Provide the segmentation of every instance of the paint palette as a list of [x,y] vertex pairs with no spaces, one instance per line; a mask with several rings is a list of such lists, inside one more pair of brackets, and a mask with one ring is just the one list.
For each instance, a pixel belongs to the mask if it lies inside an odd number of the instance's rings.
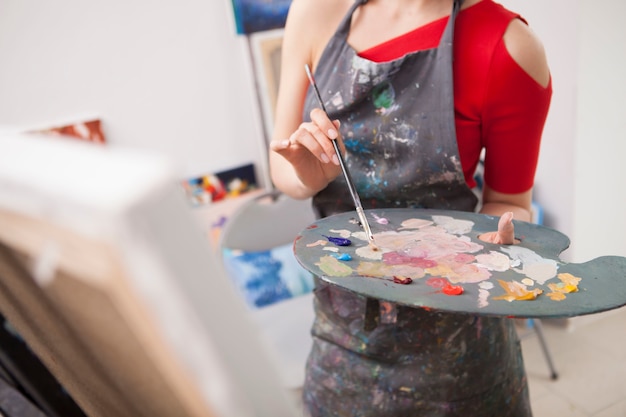
[[567,263],[559,260],[559,254],[569,246],[569,238],[555,230],[526,222],[514,221],[516,237],[521,243],[513,245],[499,245],[480,241],[479,236],[484,233],[497,230],[498,218],[480,214],[452,211],[411,209],[382,209],[366,211],[378,248],[371,247],[353,211],[318,220],[298,235],[294,243],[294,252],[301,265],[325,281],[362,295],[409,306],[484,315],[545,318],[552,317],[568,317],[600,312],[626,305],[626,258],[613,256],[601,257],[582,264]]

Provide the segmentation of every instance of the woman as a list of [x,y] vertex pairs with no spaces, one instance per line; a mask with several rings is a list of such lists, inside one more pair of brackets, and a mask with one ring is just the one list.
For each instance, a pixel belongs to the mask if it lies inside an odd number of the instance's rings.
[[[481,238],[499,244],[514,244],[513,217],[528,221],[540,140],[551,97],[550,75],[542,45],[520,17],[490,0],[293,0],[286,26],[280,87],[270,159],[272,179],[278,188],[295,199],[313,197],[314,209],[322,217],[353,209],[331,140],[338,141],[365,208],[416,207],[473,211],[477,207],[474,174],[483,149],[485,157],[481,212],[501,217],[497,230]],[[371,332],[363,327],[365,311],[379,305],[373,300],[318,282],[315,302],[314,345],[308,361],[304,393],[305,404],[311,416],[531,416],[527,386],[518,340],[512,322],[508,319],[433,312],[381,303],[386,318]],[[330,119],[319,109],[308,86],[304,65],[313,67]]]

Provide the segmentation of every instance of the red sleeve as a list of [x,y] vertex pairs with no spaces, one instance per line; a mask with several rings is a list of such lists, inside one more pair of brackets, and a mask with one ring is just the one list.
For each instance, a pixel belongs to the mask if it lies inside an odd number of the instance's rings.
[[497,192],[508,193],[522,193],[532,188],[537,165],[541,138],[550,103],[552,92],[551,80],[547,87],[542,87],[515,62],[506,49],[501,39],[494,51],[493,59],[490,66],[485,94],[483,113],[483,143],[485,147],[485,164],[484,171],[485,183]]

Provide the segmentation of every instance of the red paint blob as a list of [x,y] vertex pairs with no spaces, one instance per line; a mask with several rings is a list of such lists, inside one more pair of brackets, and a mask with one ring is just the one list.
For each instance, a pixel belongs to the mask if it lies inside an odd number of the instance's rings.
[[412,283],[412,279],[410,277],[398,276],[394,276],[393,278],[393,282],[398,284],[407,285],[411,283]]
[[426,282],[426,284],[434,288],[439,288],[444,294],[449,295],[459,295],[463,294],[464,290],[462,286],[452,285],[446,278],[438,277],[429,278]]
[[446,283],[442,290],[444,294],[449,295],[459,295],[463,293],[464,292],[463,287],[455,285],[449,284],[451,283]]

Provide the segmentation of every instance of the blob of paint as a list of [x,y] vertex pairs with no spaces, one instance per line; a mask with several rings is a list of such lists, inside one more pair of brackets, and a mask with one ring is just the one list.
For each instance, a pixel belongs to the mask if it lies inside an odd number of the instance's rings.
[[501,286],[505,291],[505,294],[497,297],[493,297],[494,300],[505,300],[510,302],[515,301],[524,301],[535,300],[543,291],[540,289],[536,289],[529,291],[526,286],[520,282],[516,281],[506,282],[508,281],[499,280],[498,281]]
[[425,283],[430,286],[434,288],[442,288],[447,284],[445,283],[450,283],[444,278],[438,277],[433,277],[428,279]]
[[551,283],[547,285],[553,292],[545,294],[554,301],[561,301],[566,299],[566,293],[578,292],[578,284],[581,280],[581,278],[576,277],[571,274],[567,273],[562,273],[557,275],[561,282],[559,283]]
[[381,224],[386,225],[389,223],[388,219],[384,218],[385,217],[380,217],[373,213],[372,214],[372,215],[375,219],[377,223]]
[[328,255],[320,258],[320,261],[316,264],[322,271],[324,273],[330,276],[348,276],[353,273],[353,269],[347,265],[338,261],[335,257]]
[[410,277],[400,276],[394,276],[393,278],[393,282],[398,284],[407,285],[411,283],[412,283],[412,279]]
[[443,288],[442,290],[444,294],[449,295],[459,295],[463,294],[464,290],[462,286],[455,285],[449,284],[451,283],[446,283]]
[[352,242],[351,241],[350,239],[345,238],[335,237],[323,235],[328,241],[338,246],[350,246]]
[[349,254],[345,253],[341,253],[343,254],[333,254],[334,257],[339,260],[344,261],[348,261],[352,260],[352,258]]
[[463,294],[464,290],[462,286],[452,285],[447,279],[440,277],[434,277],[427,280],[426,284],[434,288],[442,289],[440,291],[447,295],[459,295]]
[[422,258],[424,257],[415,257],[409,256],[399,252],[390,252],[383,254],[382,260],[385,264],[392,265],[406,265],[417,266],[423,268],[432,268],[437,266],[437,262],[433,260]]
[[340,237],[345,238],[349,238],[351,234],[352,233],[348,230],[344,229],[331,229],[328,231],[338,234]]
[[464,288],[459,285],[446,284],[443,288],[443,293],[447,295],[459,295],[463,294],[463,289]]

